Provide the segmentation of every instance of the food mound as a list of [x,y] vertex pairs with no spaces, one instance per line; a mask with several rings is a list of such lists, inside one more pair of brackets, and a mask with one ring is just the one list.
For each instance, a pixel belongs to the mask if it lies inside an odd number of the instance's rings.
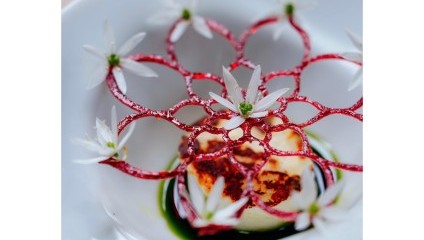
[[[260,199],[268,205],[282,211],[288,211],[294,209],[287,200],[291,192],[295,190],[300,191],[300,180],[302,172],[306,169],[313,170],[313,161],[304,157],[295,156],[291,157],[271,156],[267,163],[262,167],[260,173],[253,179],[254,187],[254,191],[258,194]],[[236,168],[231,163],[226,155],[213,159],[196,161],[189,165],[187,169],[187,174],[193,175],[201,186],[206,196],[210,192],[217,178],[222,175],[225,179],[225,187],[222,193],[223,200],[227,205],[240,199],[245,188],[246,180],[243,174]],[[250,231],[257,230],[272,229],[281,225],[283,221],[268,214],[264,214],[251,200],[247,206],[236,229]],[[260,164],[264,157],[264,149],[256,142],[247,142],[234,148],[234,155],[237,161],[249,168],[256,164]],[[292,130],[286,130],[274,134],[270,145],[282,151],[299,151],[302,147],[302,142],[300,137]],[[196,140],[194,150],[196,154],[211,153],[221,150],[225,144],[220,135],[215,135],[205,132],[198,136]],[[187,149],[188,137],[184,136],[179,147],[179,156],[181,163],[187,161]],[[239,129],[230,132],[230,138],[237,139],[242,136],[242,131]],[[252,134],[260,138],[264,138],[265,133],[258,128],[254,128]],[[227,121],[222,119],[213,123],[214,127],[223,127]],[[276,122],[276,118],[270,118],[267,122]]]

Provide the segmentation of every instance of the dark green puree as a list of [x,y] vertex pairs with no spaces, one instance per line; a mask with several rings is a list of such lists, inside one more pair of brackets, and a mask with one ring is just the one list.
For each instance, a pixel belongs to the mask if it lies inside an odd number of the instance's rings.
[[[240,239],[247,240],[277,240],[298,233],[294,228],[294,223],[284,223],[275,229],[264,231],[248,231],[230,230],[211,236],[198,237],[195,229],[191,228],[187,220],[180,218],[174,203],[174,193],[175,179],[160,181],[159,188],[158,200],[160,211],[166,222],[169,228],[179,239],[186,240],[194,240],[198,239],[205,240],[213,239],[228,240],[236,240]],[[315,168],[315,175],[319,178],[323,179],[323,174],[319,168]],[[172,169],[178,160],[177,157],[172,160],[167,169]],[[338,162],[338,158],[331,149],[326,148],[332,156],[334,161]],[[336,179],[340,180],[342,177],[342,171],[336,169]],[[313,138],[321,143],[323,142],[315,135],[308,133],[309,137]],[[322,157],[322,154],[314,148],[312,148],[316,154]],[[321,192],[323,189],[319,189]]]

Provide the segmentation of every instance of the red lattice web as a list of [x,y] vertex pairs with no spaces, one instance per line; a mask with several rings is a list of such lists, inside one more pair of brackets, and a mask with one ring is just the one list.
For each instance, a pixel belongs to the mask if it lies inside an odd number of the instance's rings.
[[[106,81],[112,95],[123,104],[135,111],[120,121],[118,127],[119,134],[132,122],[142,118],[151,117],[162,119],[189,133],[187,154],[188,158],[173,170],[160,172],[146,171],[133,166],[127,162],[111,158],[99,163],[106,164],[134,177],[144,179],[167,179],[177,177],[178,189],[182,205],[187,213],[189,223],[199,217],[193,208],[188,195],[184,176],[188,165],[194,161],[208,160],[227,155],[230,162],[246,177],[246,186],[242,195],[248,197],[259,207],[268,213],[288,221],[293,221],[298,213],[294,212],[284,212],[271,207],[261,200],[258,194],[253,191],[253,180],[272,155],[279,156],[295,156],[306,157],[312,160],[322,169],[327,186],[334,184],[334,178],[331,168],[336,168],[349,171],[362,172],[362,165],[348,164],[333,161],[319,157],[312,151],[304,128],[309,126],[330,115],[341,114],[362,121],[363,115],[357,112],[363,105],[362,97],[352,106],[345,108],[331,108],[310,99],[306,96],[299,95],[302,71],[311,64],[319,61],[334,60],[350,61],[337,54],[324,54],[311,57],[310,53],[311,47],[308,35],[294,20],[292,16],[287,19],[290,26],[300,35],[304,46],[304,54],[300,64],[289,70],[274,71],[261,76],[262,82],[260,89],[264,96],[268,94],[265,84],[275,78],[281,76],[291,76],[295,81],[295,89],[290,96],[279,99],[280,105],[279,109],[269,110],[268,117],[277,117],[284,123],[273,126],[260,119],[248,118],[241,127],[244,133],[242,137],[236,140],[230,139],[228,129],[213,127],[212,122],[217,119],[229,119],[235,114],[230,111],[223,112],[212,109],[212,105],[217,103],[212,99],[203,99],[194,92],[192,85],[193,81],[206,79],[222,85],[222,96],[226,98],[227,92],[222,77],[209,73],[191,72],[179,64],[175,49],[175,44],[170,41],[170,35],[181,20],[177,20],[171,27],[167,35],[166,42],[168,58],[155,55],[136,54],[129,57],[135,61],[155,63],[175,70],[183,76],[189,97],[166,110],[152,110],[133,101],[121,92],[110,70]],[[252,69],[256,66],[245,55],[245,46],[250,37],[262,27],[279,22],[278,17],[271,17],[262,20],[252,25],[237,38],[223,25],[211,19],[206,19],[207,24],[211,30],[226,39],[236,51],[236,58],[228,67],[231,72],[241,66]],[[256,141],[264,148],[263,160],[252,167],[247,167],[243,165],[234,158],[233,149],[237,146],[250,141]],[[273,132],[280,132],[290,128],[302,138],[302,151],[283,151],[273,148],[270,144],[271,137]],[[203,132],[208,132],[212,134],[221,134],[226,145],[220,150],[211,153],[195,154],[194,147],[196,138]],[[317,114],[306,122],[295,124],[283,113],[291,102],[300,102],[308,104],[318,110]],[[200,125],[193,126],[183,123],[175,116],[178,111],[187,106],[202,106],[207,115],[205,121]],[[212,234],[229,228],[227,227],[214,225],[201,229],[200,234]],[[251,127],[258,127],[266,133],[264,139],[258,139],[251,135]],[[359,66],[363,65],[358,62],[351,62]],[[240,216],[243,210],[242,208],[238,214]]]

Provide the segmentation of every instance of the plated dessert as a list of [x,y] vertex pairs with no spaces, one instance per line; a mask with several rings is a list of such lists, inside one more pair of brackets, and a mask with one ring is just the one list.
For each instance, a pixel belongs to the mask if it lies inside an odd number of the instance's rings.
[[[359,49],[357,53],[324,54],[311,56],[311,44],[308,34],[296,20],[297,11],[305,7],[298,1],[282,1],[277,6],[278,12],[274,12],[251,25],[238,37],[216,20],[203,17],[197,10],[197,1],[172,1],[161,15],[152,17],[153,22],[163,21],[171,27],[164,38],[167,56],[138,53],[130,55],[131,51],[142,41],[147,33],[137,33],[121,46],[117,45],[113,31],[106,21],[105,28],[106,51],[101,51],[94,47],[85,44],[84,49],[101,61],[88,86],[95,87],[105,82],[112,96],[134,112],[118,121],[115,107],[112,107],[110,126],[100,119],[96,120],[97,139],[78,139],[78,143],[97,154],[94,158],[78,161],[82,163],[98,163],[112,167],[141,181],[148,180],[166,181],[160,184],[158,206],[168,226],[173,229],[177,237],[185,239],[239,239],[280,239],[310,229],[325,231],[326,225],[340,220],[361,195],[345,199],[346,184],[341,171],[362,172],[362,165],[346,163],[338,160],[334,153],[322,140],[307,132],[307,128],[330,116],[341,115],[362,122],[362,97],[352,105],[342,108],[332,108],[301,94],[303,72],[308,66],[325,61],[342,61],[358,67],[358,75],[354,76],[350,88],[357,87],[361,82],[362,54],[362,44],[353,34],[349,35]],[[170,163],[170,168],[159,172],[149,171],[132,165],[127,159],[133,157],[125,145],[131,139],[137,120],[151,117],[163,120],[186,132],[180,139],[177,158]],[[300,37],[304,47],[303,57],[300,63],[291,69],[284,69],[267,73],[246,57],[245,47],[250,38],[262,28],[269,26],[275,27],[274,40],[282,35],[281,25],[292,28]],[[183,77],[186,88],[187,98],[164,110],[154,110],[132,100],[126,93],[128,89],[125,77],[127,72],[144,77],[161,77],[145,63],[158,64],[176,71]],[[192,28],[204,38],[223,38],[235,49],[236,57],[228,66],[222,66],[222,75],[191,71],[180,64],[176,48],[188,28]],[[290,103],[304,103],[318,110],[312,118],[300,123],[292,121],[286,113]],[[204,109],[205,116],[191,124],[178,120],[177,113],[188,106],[198,106]],[[208,98],[200,97],[193,87],[193,81],[211,81],[222,87],[220,92],[210,90]],[[283,88],[271,92],[266,84],[282,76],[291,78],[294,83],[293,89]],[[233,72],[240,68],[251,69],[248,87],[244,89],[240,86],[242,81],[234,76]],[[166,162],[170,159],[157,159]]]
[[[290,197],[291,191],[301,191],[301,176],[304,171],[313,172],[317,178],[313,180],[319,192],[323,192],[325,188],[323,174],[318,166],[313,163],[309,158],[295,156],[288,157],[273,156],[263,167],[253,181],[255,191],[263,202],[280,211],[296,211],[296,205]],[[191,188],[199,188],[203,195],[207,196],[211,194],[215,182],[222,181],[222,190],[220,203],[221,207],[233,204],[241,199],[246,180],[238,169],[233,167],[227,155],[218,158],[195,162],[188,167],[187,176]],[[221,233],[217,236],[221,239],[277,239],[297,233],[293,224],[277,217],[268,214],[251,202],[242,213],[234,230]],[[175,233],[184,239],[197,239],[196,233],[185,219],[185,213],[179,198],[175,181],[171,180],[161,185],[160,198],[163,213],[167,220],[169,225],[174,226]],[[264,151],[260,144],[247,142],[237,147],[234,154],[235,158],[244,165],[250,167],[256,164],[260,164]],[[275,134],[271,145],[278,149],[290,151],[296,151],[301,150],[302,144],[301,140],[294,131],[286,130]],[[208,153],[217,151],[225,144],[221,136],[206,133],[198,138],[195,145],[196,152]],[[187,136],[183,136],[178,157],[172,164],[176,165],[187,161]],[[317,155],[332,155],[331,151],[323,147],[318,139],[316,145],[319,151],[311,147]],[[235,131],[230,134],[231,138],[241,138],[242,131]],[[255,127],[254,135],[260,138],[264,138],[264,133]],[[215,127],[224,127],[226,120],[220,120],[215,123]],[[266,121],[275,124],[275,118],[271,118]],[[205,235],[203,239],[209,239]],[[330,160],[335,160],[332,156]]]

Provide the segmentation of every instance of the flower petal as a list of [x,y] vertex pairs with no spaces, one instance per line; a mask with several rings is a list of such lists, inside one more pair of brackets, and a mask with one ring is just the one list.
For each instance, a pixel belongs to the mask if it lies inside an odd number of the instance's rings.
[[170,39],[170,41],[175,43],[176,42],[179,40],[186,30],[190,23],[191,22],[187,21],[183,20],[178,23],[175,28],[171,34]]
[[101,161],[105,160],[109,158],[109,156],[103,156],[101,157],[92,158],[86,159],[79,159],[73,160],[74,163],[83,164],[90,164],[97,163]]
[[106,55],[102,52],[95,48],[89,45],[83,45],[83,49],[87,52],[103,60],[106,59]]
[[310,226],[311,222],[310,221],[310,215],[306,212],[300,212],[296,218],[295,224],[295,228],[298,232],[299,231],[303,230]]
[[197,228],[201,228],[206,226],[209,225],[209,221],[207,221],[201,218],[198,218],[194,220],[192,224],[193,226],[193,227]]
[[268,111],[265,111],[261,112],[255,112],[249,115],[250,118],[259,118],[264,117],[268,115]]
[[223,219],[212,219],[212,223],[218,225],[229,226],[233,226],[237,225],[240,221],[239,219],[235,218],[227,218]]
[[189,189],[190,199],[196,212],[200,215],[203,213],[204,209],[205,201],[205,197],[196,179],[190,174],[189,173],[187,177],[188,179],[188,185]]
[[319,216],[326,220],[333,221],[338,221],[343,219],[346,218],[347,211],[345,211],[342,209],[338,207],[328,207],[321,209],[319,212]]
[[318,199],[318,204],[321,206],[326,206],[333,202],[338,195],[339,195],[345,184],[346,183],[342,180],[331,186],[326,189],[326,190]]
[[194,16],[193,19],[193,27],[198,33],[206,38],[211,39],[213,38],[213,35],[211,31],[204,18],[198,16]]
[[109,69],[109,67],[106,62],[102,62],[104,63],[99,64],[96,68],[91,74],[90,72],[89,82],[87,86],[87,89],[91,89],[97,86],[102,83],[106,79]]
[[118,151],[120,151],[128,140],[132,134],[135,128],[136,124],[136,122],[132,122],[129,127],[129,129],[125,136],[122,138],[118,145],[117,150]]
[[256,112],[260,112],[266,110],[270,107],[275,103],[277,99],[287,92],[289,89],[290,88],[285,88],[276,91],[270,94],[259,101],[255,106],[254,111]]
[[113,142],[113,135],[111,129],[104,123],[106,122],[99,120],[101,119],[96,118],[96,129],[98,141],[103,148],[106,147],[108,142]]
[[238,84],[236,80],[232,74],[228,71],[228,69],[223,66],[222,65],[223,71],[223,77],[228,93],[231,97],[233,101],[233,103],[237,106],[239,106],[240,103],[244,102],[244,99],[241,92],[241,89]]
[[133,36],[122,45],[119,49],[117,53],[120,56],[124,56],[128,54],[131,51],[144,39],[146,34],[144,31]]
[[95,141],[87,139],[74,139],[72,142],[87,149],[87,150],[101,154],[103,151],[103,147],[101,146]]
[[305,210],[316,200],[317,196],[317,189],[316,184],[314,179],[314,175],[312,171],[308,169],[306,169],[302,172],[301,181],[301,191],[300,193],[294,192],[292,195],[292,200],[296,207],[300,210]]
[[209,92],[209,94],[213,99],[219,103],[232,111],[237,113],[238,111],[238,110],[234,105],[233,103],[232,103],[226,99],[212,92]]
[[114,33],[110,25],[108,20],[105,20],[104,25],[104,36],[105,44],[107,51],[107,55],[109,55],[116,52],[116,42],[115,38]]
[[131,59],[122,59],[121,62],[121,66],[127,70],[139,76],[144,77],[158,77],[157,73],[150,68],[145,65],[135,61]]
[[318,218],[320,217],[314,217],[312,221],[314,228],[316,228],[320,233],[325,234],[327,233],[326,229],[325,224],[322,219]]
[[349,61],[360,62],[362,63],[363,61],[363,57],[362,53],[356,52],[346,52],[339,54],[346,59],[351,60]]
[[219,221],[224,221],[227,219],[231,219],[231,217],[235,215],[248,201],[250,199],[246,197],[244,197],[229,205],[222,209],[221,209],[215,213],[213,217],[214,221],[221,222]]
[[113,142],[117,143],[118,141],[118,135],[117,118],[117,114],[115,105],[112,106],[111,115],[111,127],[113,139]]
[[[185,218],[184,219],[188,217],[187,214],[186,210],[184,208],[182,203],[180,202],[182,201],[175,202],[176,206],[175,206],[177,211],[181,218]],[[179,192],[178,194],[178,188],[174,188],[173,192],[173,196],[178,196]]]
[[112,72],[115,78],[116,82],[118,86],[118,87],[123,94],[126,94],[127,88],[127,87],[123,73],[121,68],[119,67],[114,67],[112,70]]
[[205,208],[206,212],[215,212],[217,208],[219,201],[222,197],[222,193],[224,189],[225,185],[225,181],[224,177],[220,176],[221,177],[218,177],[209,193],[209,194],[206,201],[206,206]]
[[352,178],[349,178],[349,181],[346,180],[346,184],[342,191],[338,200],[336,203],[336,206],[346,210],[350,209],[362,199],[363,192],[362,191],[362,178],[360,177],[356,177]]
[[362,53],[363,47],[363,46],[361,38],[359,37],[355,34],[348,30],[346,30],[346,31],[348,35],[348,36],[357,49],[361,51]]
[[259,65],[257,65],[254,70],[251,77],[248,87],[246,95],[246,101],[252,104],[256,103],[256,102],[258,95],[258,88],[261,83],[261,66]]
[[153,15],[152,17],[148,18],[147,22],[150,24],[161,25],[169,24],[176,20],[180,17],[181,14],[179,10],[171,9],[167,9],[169,10],[162,11],[157,14]]
[[348,91],[351,91],[356,88],[362,83],[363,79],[362,75],[363,73],[363,68],[361,67],[356,73],[353,78],[350,84],[349,83]]
[[[280,38],[285,29],[284,21],[285,22],[282,18],[282,20],[279,21],[283,21],[279,23],[274,27],[273,34],[273,40],[276,41]],[[285,18],[284,19],[288,19],[286,18]]]
[[246,119],[240,116],[236,116],[232,118],[226,123],[227,124],[223,127],[227,130],[231,130],[240,126],[245,120]]

